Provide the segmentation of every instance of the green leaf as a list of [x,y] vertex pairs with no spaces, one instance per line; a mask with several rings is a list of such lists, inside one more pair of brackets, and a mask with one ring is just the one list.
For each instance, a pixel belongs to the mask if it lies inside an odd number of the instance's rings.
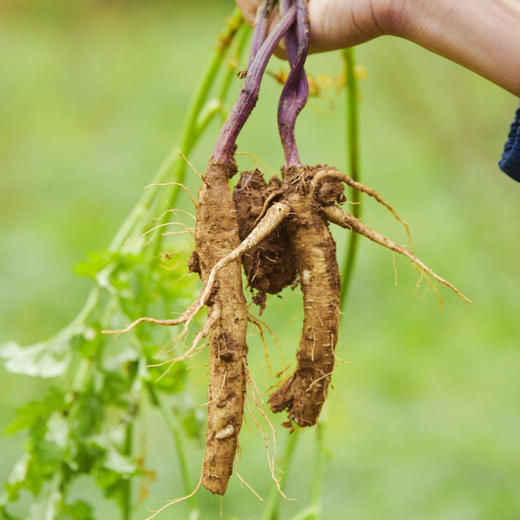
[[54,378],[63,375],[69,365],[71,359],[70,338],[68,335],[41,343],[26,347],[23,347],[13,342],[9,342],[0,347],[0,358],[5,359],[5,367],[8,372],[35,377],[50,378]]
[[95,476],[98,487],[103,490],[105,496],[120,502],[123,497],[123,491],[128,480],[139,473],[139,469],[136,463],[130,458],[120,452],[106,435],[100,435],[91,440],[104,450],[104,455],[99,461],[93,472]]
[[76,264],[74,268],[75,275],[86,276],[96,280],[99,273],[119,258],[119,254],[106,250],[87,252],[87,259]]
[[146,356],[147,370],[147,377],[150,382],[156,389],[168,394],[174,394],[179,393],[183,390],[185,381],[187,376],[186,364],[182,362],[176,363],[170,366],[168,363],[162,366],[152,366],[161,362],[153,356],[160,350],[157,346],[149,345],[142,348]]
[[45,492],[40,495],[31,505],[29,512],[28,520],[56,520],[56,518],[59,513],[62,501],[62,496],[54,481],[59,480],[56,476],[51,483],[46,487]]
[[80,440],[87,437],[95,434],[100,431],[105,417],[104,403],[100,396],[96,394],[92,388],[87,391],[78,394],[76,400],[76,405],[70,417],[70,428],[75,438]]
[[19,517],[15,517],[10,514],[7,510],[4,505],[0,505],[0,520],[21,520]]
[[108,450],[104,464],[104,468],[112,471],[118,474],[123,477],[128,477],[132,476],[136,474],[138,470],[137,465],[128,457],[123,455],[118,451],[112,447]]
[[29,464],[30,457],[28,453],[24,453],[22,457],[14,466],[12,470],[8,480],[5,486],[6,491],[8,500],[13,501],[17,499],[18,492],[23,486],[27,476],[28,462]]
[[56,520],[94,520],[92,507],[87,503],[81,500],[69,505],[65,505],[63,509],[60,513],[56,518]]
[[65,395],[57,388],[51,387],[42,401],[34,401],[29,403],[25,406],[16,410],[16,418],[5,428],[5,434],[12,434],[26,429],[31,430],[33,436],[38,433],[43,437],[47,422],[53,413],[63,409],[65,401]]

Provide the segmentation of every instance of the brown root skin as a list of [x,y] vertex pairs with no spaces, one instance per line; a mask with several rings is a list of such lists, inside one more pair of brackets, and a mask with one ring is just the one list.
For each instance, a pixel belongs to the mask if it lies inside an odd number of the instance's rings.
[[[208,420],[206,434],[206,446],[201,481],[204,486],[213,493],[221,495],[225,493],[232,472],[238,438],[242,423],[246,378],[244,363],[247,353],[246,337],[247,319],[246,303],[243,293],[240,262],[236,260],[223,267],[217,274],[214,288],[207,307],[218,304],[222,311],[210,334],[210,375],[208,397]],[[216,263],[240,245],[234,207],[227,181],[236,171],[232,166],[210,163],[207,168],[205,181],[200,191],[197,204],[196,247],[201,276],[205,283]]]
[[200,191],[197,209],[196,242],[198,260],[206,292],[214,287],[206,306],[210,308],[218,306],[220,311],[210,334],[210,374],[208,398],[208,421],[206,433],[206,449],[202,474],[202,484],[213,493],[224,495],[231,474],[243,417],[244,398],[247,376],[247,356],[246,333],[248,315],[242,285],[240,259],[245,252],[256,246],[279,226],[292,209],[287,202],[277,202],[272,205],[255,228],[243,241],[239,240],[238,225],[231,195],[228,186],[228,179],[233,173],[232,168],[211,162],[207,170],[205,182]]
[[[242,259],[243,267],[248,279],[249,286],[260,292],[255,297],[261,308],[265,303],[265,293],[276,294],[294,282],[297,272],[295,260],[287,246],[289,238],[286,226],[282,224],[275,229],[266,239],[243,255]],[[273,177],[267,185],[259,170],[243,172],[233,194],[239,228],[240,239],[244,240],[255,227],[270,205],[282,194],[281,187],[281,182],[277,177]]]
[[273,412],[288,411],[289,420],[301,426],[311,426],[316,423],[327,394],[329,384],[334,367],[335,358],[334,351],[338,336],[339,318],[340,279],[336,256],[336,248],[326,220],[321,216],[319,203],[313,197],[309,196],[310,182],[319,168],[304,167],[298,168],[291,167],[283,171],[285,192],[285,198],[292,207],[292,212],[287,226],[290,238],[290,249],[296,260],[304,299],[304,324],[297,355],[297,368],[291,377],[283,383],[281,387],[270,396],[269,402]]

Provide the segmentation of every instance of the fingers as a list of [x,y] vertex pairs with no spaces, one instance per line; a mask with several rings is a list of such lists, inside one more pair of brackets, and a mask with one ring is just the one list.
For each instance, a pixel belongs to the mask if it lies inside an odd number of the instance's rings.
[[245,19],[249,25],[253,25],[255,20],[258,3],[258,0],[236,0],[237,5],[241,11]]
[[374,0],[309,0],[310,40],[312,52],[335,50],[359,44],[378,36],[381,32],[377,23],[377,9],[373,11]]
[[[383,0],[309,0],[310,40],[311,52],[316,52],[332,50],[343,48],[365,42],[383,33],[380,23],[385,10],[380,6],[384,5]],[[245,18],[250,25],[254,25],[258,0],[236,0],[237,5],[242,11]],[[274,9],[270,22],[271,29],[279,19],[278,9]],[[275,53],[279,57],[286,57],[282,48]]]

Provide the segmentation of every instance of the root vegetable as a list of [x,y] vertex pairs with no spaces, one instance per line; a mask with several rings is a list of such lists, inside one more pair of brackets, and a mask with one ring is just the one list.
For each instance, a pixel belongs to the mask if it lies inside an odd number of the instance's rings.
[[318,203],[308,195],[309,186],[316,169],[307,167],[290,167],[284,171],[284,184],[287,189],[286,197],[292,208],[292,212],[288,225],[291,250],[297,263],[304,303],[304,323],[297,355],[297,368],[291,377],[276,391],[268,399],[273,412],[288,410],[289,424],[291,420],[301,426],[310,426],[316,423],[326,396],[335,361],[334,351],[338,335],[340,282],[339,271],[336,259],[336,248],[326,220],[320,215]]
[[[221,316],[211,334],[210,345],[210,371],[208,420],[206,434],[206,447],[202,475],[202,484],[213,493],[224,495],[233,467],[243,415],[244,396],[246,388],[246,378],[245,373],[247,348],[246,343],[247,311],[242,285],[239,254],[235,260],[221,270],[217,277],[218,284],[212,297],[221,306]],[[280,41],[293,23],[296,15],[296,9],[292,8],[286,13],[272,33],[265,39],[270,0],[260,4],[255,28],[248,72],[237,101],[219,134],[213,155],[207,170],[204,184],[200,191],[197,209],[196,242],[198,259],[202,278],[205,282],[213,267],[239,246],[239,230],[232,198],[228,185],[229,179],[237,172],[233,158],[239,133],[256,104],[261,80],[270,57]]]
[[[241,268],[238,260],[224,266],[216,276],[212,294],[206,305],[210,310],[215,304],[221,308],[220,316],[210,333],[210,377],[208,395],[208,422],[206,432],[206,446],[202,474],[202,484],[213,493],[224,495],[233,467],[233,463],[242,422],[246,378],[244,368],[247,352],[246,338],[247,320],[247,309],[242,289]],[[206,172],[205,182],[200,190],[197,206],[196,247],[202,280],[207,279],[214,265],[239,245],[238,229],[234,213],[233,203],[227,181],[236,172],[228,166],[210,163]]]
[[[206,305],[209,318],[188,351],[174,362],[194,355],[204,347],[199,345],[203,337],[209,336],[210,352],[206,446],[200,483],[213,493],[224,495],[232,472],[243,418],[246,387],[252,380],[247,363],[246,328],[249,317],[242,286],[241,267],[242,262],[250,286],[258,292],[253,299],[263,310],[267,293],[276,294],[299,278],[303,296],[304,322],[298,349],[296,370],[268,399],[273,412],[289,411],[287,425],[311,426],[316,423],[326,398],[334,368],[340,313],[340,280],[335,243],[328,226],[330,221],[367,237],[373,241],[407,257],[425,272],[469,301],[456,287],[432,271],[411,252],[372,229],[338,206],[345,201],[343,182],[369,195],[388,208],[404,226],[409,237],[409,227],[378,193],[331,167],[321,164],[312,167],[301,165],[295,137],[295,121],[307,101],[309,87],[304,68],[308,47],[308,0],[281,0],[284,15],[271,34],[267,36],[268,19],[277,0],[262,0],[259,5],[246,78],[236,103],[220,133],[198,195],[195,233],[196,249],[189,262],[190,271],[199,273],[204,285],[195,302],[177,319],[164,320],[141,318],[123,330],[111,333],[125,332],[143,321],[169,326],[184,324],[184,334],[195,315]],[[278,122],[285,158],[281,182],[276,176],[267,184],[259,170],[243,173],[231,195],[228,182],[238,172],[234,158],[237,137],[255,105],[268,60],[284,36],[291,71],[282,92],[278,110]],[[275,473],[274,461],[269,458],[270,472]]]

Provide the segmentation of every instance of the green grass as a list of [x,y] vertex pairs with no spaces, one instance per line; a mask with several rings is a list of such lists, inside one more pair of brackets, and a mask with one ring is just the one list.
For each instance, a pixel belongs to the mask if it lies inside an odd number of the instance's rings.
[[[325,414],[327,454],[324,487],[324,519],[515,520],[520,517],[519,384],[520,349],[518,270],[520,219],[520,186],[498,172],[496,165],[517,100],[475,75],[401,40],[383,38],[360,47],[357,60],[369,70],[361,85],[362,174],[365,182],[382,193],[411,225],[417,254],[475,301],[471,307],[444,290],[445,308],[441,313],[435,296],[422,285],[416,292],[417,275],[405,260],[395,259],[400,281],[395,288],[392,260],[389,252],[363,241],[340,342],[340,355],[353,363],[348,367],[339,364]],[[0,9],[0,59],[3,71],[0,86],[0,247],[0,341],[11,339],[27,343],[49,335],[72,319],[84,300],[90,283],[73,275],[72,267],[90,251],[104,248],[178,136],[182,114],[232,1],[208,2],[109,3],[59,2]],[[345,165],[343,98],[332,93],[333,107],[325,100],[313,100],[296,127],[304,160]],[[148,437],[148,465],[159,473],[145,506],[151,509],[182,493],[168,432],[154,411],[140,428]],[[264,83],[258,108],[239,141],[241,149],[257,154],[276,170],[283,158],[276,131],[276,104],[280,88],[269,77]],[[271,298],[266,318],[280,337],[288,359],[294,353],[301,316],[299,294],[287,291],[283,299]],[[313,431],[304,432],[289,479],[288,494],[298,501],[284,504],[283,519],[305,507],[312,474]],[[270,484],[262,441],[249,420],[241,436],[241,474],[265,496]],[[7,374],[1,369],[0,428],[12,418],[14,408],[38,396],[43,384]],[[223,503],[225,518],[260,518],[261,505],[235,478]],[[403,233],[387,214],[370,201],[364,201],[364,221],[404,243]],[[4,480],[22,448],[23,438],[1,438],[0,480]],[[269,385],[261,344],[253,334],[250,343],[250,366],[262,390]],[[336,75],[342,66],[339,53],[311,57],[310,72]],[[193,157],[196,168],[203,169],[218,129],[213,127]],[[203,518],[218,518],[219,501],[201,491]],[[201,446],[190,445],[191,472],[196,476],[202,457]],[[206,382],[196,386],[196,397],[204,403]],[[182,505],[163,516],[176,519],[185,509]],[[343,231],[337,232],[339,251],[346,241]],[[147,510],[141,505],[134,518],[143,518]],[[199,180],[192,174],[189,184],[195,191]],[[114,518],[107,508],[98,519]],[[204,373],[200,368],[192,379],[196,382]]]

